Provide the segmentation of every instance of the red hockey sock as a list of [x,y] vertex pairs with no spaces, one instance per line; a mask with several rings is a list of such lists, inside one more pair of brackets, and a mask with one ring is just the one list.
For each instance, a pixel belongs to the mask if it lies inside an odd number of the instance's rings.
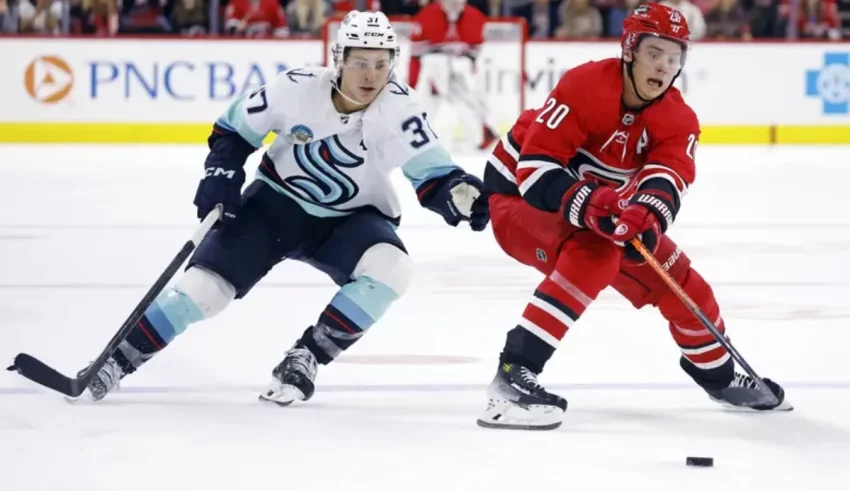
[[613,243],[590,232],[583,232],[566,242],[558,258],[555,269],[538,285],[517,326],[508,333],[506,345],[500,360],[507,363],[518,362],[539,374],[568,330],[579,318],[603,289],[609,285],[618,272],[622,251]]
[[[684,357],[697,368],[707,370],[718,368],[729,360],[730,355],[714,337],[687,308],[671,290],[662,296],[658,306],[662,314],[669,322],[669,328],[674,340],[679,346]],[[725,324],[720,314],[719,308],[711,288],[694,268],[690,268],[681,284],[686,293],[691,297],[721,333],[725,333]]]

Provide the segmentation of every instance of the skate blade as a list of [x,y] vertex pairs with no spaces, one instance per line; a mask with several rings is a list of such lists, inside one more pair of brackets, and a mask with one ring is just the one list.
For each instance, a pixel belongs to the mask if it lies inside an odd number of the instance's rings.
[[84,392],[84,394],[76,398],[68,396],[63,396],[64,401],[71,405],[96,405],[99,401],[94,400],[91,396]]
[[480,415],[477,421],[478,426],[491,429],[536,430],[552,430],[558,428],[562,423],[564,411],[555,406],[541,405],[520,406],[504,399],[490,399],[487,409]]
[[556,422],[551,424],[545,425],[516,424],[494,423],[481,419],[477,419],[477,425],[484,428],[493,429],[518,430],[533,431],[541,431],[554,430],[561,426],[562,422]]
[[724,410],[732,412],[749,412],[753,413],[776,412],[789,412],[794,410],[793,405],[786,399],[776,407],[767,409],[761,409],[757,407],[738,405],[731,404],[725,400],[721,400],[710,397],[711,400],[721,405]]
[[290,405],[297,400],[304,400],[304,394],[298,389],[293,386],[285,385],[275,385],[258,396],[259,401],[266,403],[274,404],[281,407],[285,407]]

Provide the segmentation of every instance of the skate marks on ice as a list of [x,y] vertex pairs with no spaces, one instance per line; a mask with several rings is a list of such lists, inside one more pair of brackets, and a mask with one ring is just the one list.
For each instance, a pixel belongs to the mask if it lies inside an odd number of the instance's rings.
[[[240,393],[117,393],[95,405],[70,405],[46,395],[3,397],[5,412],[27,422],[29,426],[3,427],[2,436],[18,443],[16,452],[9,445],[0,450],[0,457],[37,458],[61,468],[60,458],[78,462],[85,476],[103,468],[104,460],[79,458],[125,454],[125,463],[108,456],[110,473],[128,472],[133,467],[126,455],[155,455],[164,462],[163,489],[179,489],[180,484],[195,489],[238,481],[240,489],[261,479],[247,469],[270,472],[278,464],[289,489],[380,489],[525,489],[546,483],[573,489],[644,489],[643,484],[655,483],[655,489],[710,489],[720,483],[727,489],[783,489],[798,480],[825,484],[850,477],[845,467],[850,451],[850,427],[836,401],[846,406],[850,393],[797,388],[793,393],[797,411],[790,413],[744,413],[722,410],[697,389],[641,390],[560,390],[572,403],[561,428],[547,433],[479,429],[474,421],[485,400],[483,386],[473,390],[415,391],[319,391],[310,402],[283,408],[257,403],[251,390]],[[716,467],[710,470],[685,468],[686,455],[714,456]],[[29,475],[28,486],[3,489],[45,489],[46,477]],[[23,484],[14,470],[0,477],[0,483]],[[684,488],[674,486],[683,479],[696,481]],[[332,461],[334,472],[324,477],[325,466]],[[298,468],[308,475],[287,476]],[[144,489],[133,479],[129,489]],[[84,489],[108,489],[104,485]],[[45,456],[44,447],[55,452]]]

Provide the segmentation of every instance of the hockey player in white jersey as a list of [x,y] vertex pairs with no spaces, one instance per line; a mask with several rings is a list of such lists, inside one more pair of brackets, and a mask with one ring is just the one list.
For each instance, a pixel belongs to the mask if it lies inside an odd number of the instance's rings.
[[[232,300],[242,298],[272,267],[287,258],[306,262],[324,272],[340,286],[339,291],[272,372],[272,382],[259,398],[282,405],[312,397],[318,364],[328,364],[360,338],[409,287],[412,264],[395,230],[402,214],[389,175],[398,166],[415,187],[420,204],[440,214],[452,226],[467,220],[474,231],[484,230],[490,217],[486,197],[480,195],[481,181],[454,164],[431,129],[409,86],[395,80],[392,70],[399,56],[398,40],[385,14],[352,11],[344,18],[333,52],[333,67],[301,68],[281,73],[275,81],[235,101],[218,120],[208,141],[210,149],[194,202],[202,218],[217,205],[223,205],[222,219],[199,245],[181,278],[159,296],[86,390],[86,396],[98,401],[118,386],[120,379],[134,372],[191,325],[220,313]],[[262,159],[255,180],[242,192],[245,179],[244,163],[270,133],[278,135]],[[296,297],[279,301],[299,302]]]

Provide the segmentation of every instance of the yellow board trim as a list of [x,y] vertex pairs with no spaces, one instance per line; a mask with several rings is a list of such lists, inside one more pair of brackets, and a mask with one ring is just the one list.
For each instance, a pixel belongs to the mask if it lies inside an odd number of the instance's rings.
[[776,139],[777,143],[793,144],[850,144],[850,126],[781,126],[776,128]]
[[[205,144],[213,124],[175,123],[0,123],[0,143],[101,143],[124,144]],[[850,144],[850,125],[839,126],[703,126],[700,144]],[[275,135],[269,135],[265,143],[272,141]]]

